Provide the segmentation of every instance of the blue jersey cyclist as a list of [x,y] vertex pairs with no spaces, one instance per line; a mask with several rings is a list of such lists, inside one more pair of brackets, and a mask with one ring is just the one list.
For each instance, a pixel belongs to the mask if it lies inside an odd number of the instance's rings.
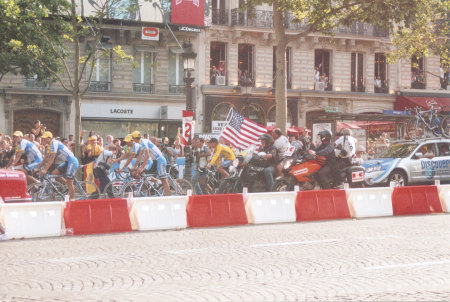
[[60,163],[55,170],[50,173],[53,175],[60,175],[65,172],[66,183],[69,190],[70,199],[73,200],[75,196],[74,191],[73,179],[78,168],[79,164],[78,159],[74,155],[69,148],[59,141],[54,139],[52,133],[47,130],[41,137],[43,144],[47,146],[47,153],[43,161],[40,166],[40,168],[44,168],[40,171],[40,175],[46,174],[48,170],[56,159],[57,159]]
[[[135,164],[131,170],[135,170],[138,174],[142,173],[150,159],[151,158],[156,160],[157,170],[158,175],[164,187],[166,197],[170,195],[170,189],[169,184],[167,180],[167,174],[166,170],[167,162],[161,151],[159,150],[157,146],[153,144],[150,140],[146,139],[142,139],[139,131],[134,131],[131,135],[135,142],[140,144],[141,148],[137,159]],[[143,156],[143,160],[141,160]]]
[[[134,141],[132,136],[133,135],[129,134],[125,137],[124,141],[127,145],[128,147],[128,151],[122,156],[116,160],[114,161],[120,163],[123,159],[127,158],[127,160],[123,166],[118,170],[119,173],[123,172],[130,164],[135,167],[136,163],[136,160],[141,150],[142,149],[140,144]],[[149,160],[146,166],[145,167],[146,170],[150,170],[153,164],[153,160]]]
[[31,174],[32,171],[37,169],[42,162],[43,158],[41,153],[35,144],[25,139],[21,131],[15,131],[13,134],[13,138],[16,145],[16,150],[14,156],[14,160],[11,164],[12,168],[18,163],[23,154],[27,160],[23,167],[27,175],[27,178],[30,183],[36,182],[36,179],[33,178]]

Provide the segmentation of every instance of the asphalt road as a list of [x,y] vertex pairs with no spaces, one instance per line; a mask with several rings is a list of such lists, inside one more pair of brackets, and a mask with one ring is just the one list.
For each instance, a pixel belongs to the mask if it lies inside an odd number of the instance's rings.
[[88,236],[6,241],[0,242],[0,301],[305,301],[391,300],[402,301],[450,301],[450,214],[433,215],[283,224],[194,229],[175,231],[145,232]]

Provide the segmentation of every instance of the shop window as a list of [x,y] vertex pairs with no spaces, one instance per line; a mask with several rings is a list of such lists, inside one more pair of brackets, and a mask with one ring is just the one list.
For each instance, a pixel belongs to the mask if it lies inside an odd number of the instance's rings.
[[263,109],[258,104],[250,103],[252,104],[245,105],[241,110],[241,115],[261,125],[265,125],[265,114]]
[[[105,52],[97,56],[94,67],[89,88],[90,91],[111,91],[111,58],[110,54]],[[86,78],[88,79],[91,71],[91,67],[93,63],[91,59],[91,61],[86,68]]]
[[154,58],[155,52],[150,52],[138,51],[135,56],[135,60],[136,64],[133,73],[133,91],[136,93],[154,93]]
[[352,53],[351,56],[351,91],[354,92],[365,92],[364,68],[364,66],[363,53]]
[[[274,106],[270,108],[267,115],[267,125],[265,126],[275,126],[276,124],[276,106]],[[293,124],[293,120],[292,115],[288,110],[287,115],[287,127],[291,127]]]
[[425,85],[424,66],[424,60],[423,56],[413,56],[411,59],[411,88],[414,89],[425,89]]
[[169,94],[184,94],[185,89],[184,78],[184,67],[182,54],[182,50],[178,48],[170,48],[169,55]]
[[215,106],[212,111],[212,120],[215,121],[225,121],[227,118],[230,111],[230,109],[234,108],[232,104],[230,103],[222,102],[224,103],[220,103]]
[[226,85],[227,81],[226,70],[226,61],[227,63],[226,48],[227,44],[220,42],[211,42],[210,51],[210,85]]
[[228,11],[226,7],[226,0],[212,0],[212,24],[219,25],[228,25]]
[[43,80],[39,80],[36,74],[35,76],[28,77],[24,77],[24,87],[26,88],[45,89],[49,89],[50,87],[50,81],[47,79]]
[[445,64],[441,58],[440,63],[440,80],[441,88],[446,90],[450,90],[449,72],[450,72],[449,64]]
[[332,83],[330,73],[330,68],[331,64],[330,59],[330,51],[326,50],[317,49],[315,52],[315,72],[314,76],[315,88],[317,90],[327,90],[332,91]]
[[389,89],[388,80],[388,75],[387,62],[386,55],[383,53],[376,53],[375,55],[374,72],[374,89],[375,93],[388,93]]
[[[287,88],[290,89],[292,88],[292,83],[291,78],[292,80],[291,68],[292,70],[291,63],[291,54],[292,50],[289,46],[286,49],[286,76]],[[273,87],[277,86],[276,85],[276,46],[274,46],[273,49]]]
[[240,86],[250,86],[254,87],[255,82],[254,67],[254,46],[247,44],[238,44],[238,77]]

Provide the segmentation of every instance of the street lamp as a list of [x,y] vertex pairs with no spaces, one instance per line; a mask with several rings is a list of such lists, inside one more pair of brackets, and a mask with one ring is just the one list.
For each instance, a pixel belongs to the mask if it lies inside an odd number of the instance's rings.
[[[192,45],[190,41],[185,41],[183,44],[183,53],[185,77],[184,78],[185,85],[186,103],[186,111],[193,111],[192,88],[192,84],[195,79],[192,75],[195,69],[195,59],[197,55],[192,49]],[[185,146],[185,169],[184,178],[190,181],[191,179],[191,170],[192,162],[193,158],[191,150],[191,141],[189,136],[187,146]],[[194,118],[195,120],[195,113]]]

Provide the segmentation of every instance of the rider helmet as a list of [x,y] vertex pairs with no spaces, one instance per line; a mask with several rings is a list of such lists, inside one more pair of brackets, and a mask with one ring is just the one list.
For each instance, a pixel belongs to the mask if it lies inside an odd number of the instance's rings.
[[262,134],[258,139],[258,140],[262,140],[265,141],[266,145],[270,145],[273,144],[273,139],[269,134],[265,133],[266,134]]
[[331,141],[332,134],[330,130],[324,129],[325,130],[321,130],[318,135],[320,136],[320,139],[322,143],[328,142]]

